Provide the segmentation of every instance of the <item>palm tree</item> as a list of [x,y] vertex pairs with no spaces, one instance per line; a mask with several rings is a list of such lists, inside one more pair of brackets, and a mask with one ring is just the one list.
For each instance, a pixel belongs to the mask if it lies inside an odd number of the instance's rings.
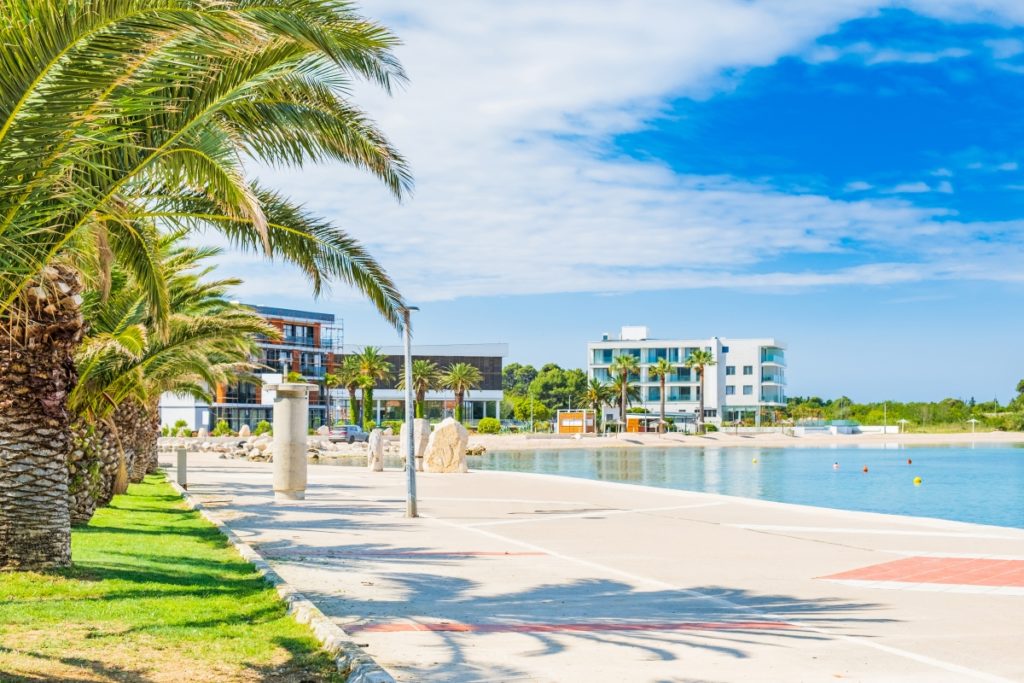
[[684,363],[687,368],[695,369],[699,380],[699,409],[697,419],[697,425],[698,433],[703,434],[705,430],[704,419],[704,404],[705,368],[716,365],[713,355],[710,351],[702,349],[696,349],[689,356]]
[[463,407],[464,401],[470,390],[479,387],[483,380],[480,370],[475,366],[468,363],[461,362],[451,364],[444,372],[440,379],[440,386],[452,390],[455,395],[455,421],[463,422]]
[[639,373],[640,369],[638,359],[632,355],[624,353],[616,356],[610,366],[609,371],[617,377],[618,381],[616,385],[619,397],[620,413],[620,420],[622,425],[626,426],[626,414],[628,399],[627,394],[631,385],[628,379],[630,375],[634,375]]
[[603,407],[611,401],[614,395],[610,387],[596,378],[591,378],[588,382],[585,390],[583,399],[585,404],[595,411],[595,414],[603,420]]
[[[256,350],[254,335],[275,338],[277,331],[250,310],[227,301],[228,290],[240,283],[234,279],[215,280],[207,278],[212,269],[201,263],[220,254],[219,250],[180,246],[181,234],[162,238],[158,254],[175,312],[168,322],[167,335],[160,335],[141,286],[116,266],[112,272],[112,293],[105,298],[97,292],[87,292],[82,308],[90,330],[75,358],[80,381],[68,396],[68,406],[77,419],[72,425],[76,446],[68,458],[72,521],[85,524],[96,506],[106,505],[113,493],[122,491],[128,479],[139,482],[146,472],[156,470],[157,404],[165,390],[191,395],[210,402],[209,387],[243,379],[254,366],[250,361]],[[126,480],[115,486],[113,475],[122,471]]]
[[[397,197],[407,191],[411,180],[404,161],[370,120],[348,100],[349,83],[360,77],[388,89],[405,77],[392,52],[397,39],[385,28],[358,15],[348,4],[307,0],[254,4],[242,0],[202,3],[186,0],[79,0],[70,11],[51,0],[5,0],[0,6],[0,219],[0,458],[0,568],[39,568],[70,563],[67,475],[63,457],[72,444],[66,398],[76,382],[74,356],[82,336],[81,294],[87,282],[107,294],[112,263],[120,263],[142,286],[162,337],[169,333],[170,296],[155,259],[157,229],[218,230],[236,247],[285,260],[300,267],[317,294],[334,279],[356,286],[397,327],[401,298],[388,276],[354,239],[247,176],[245,160],[292,167],[327,159],[353,164],[379,177]],[[82,256],[99,265],[99,271],[82,270]]]
[[363,391],[363,423],[366,424],[374,421],[373,404],[373,390],[378,382],[389,380],[392,375],[392,365],[381,352],[379,347],[367,346],[359,353],[354,355],[358,361],[358,365],[361,377],[361,387]]
[[[425,395],[427,391],[438,387],[439,377],[439,371],[435,362],[425,359],[417,359],[412,362],[411,370],[412,374],[412,384],[415,395],[415,418],[423,418],[425,405]],[[405,389],[405,373],[403,368],[402,376],[397,385],[397,389]]]
[[336,375],[340,383],[347,390],[349,397],[349,424],[356,425],[360,410],[357,393],[361,388],[362,375],[360,371],[358,358],[351,355],[343,358],[337,369]]
[[669,362],[667,358],[660,358],[657,362],[651,365],[648,369],[648,376],[659,378],[660,390],[659,394],[660,400],[660,415],[659,432],[664,432],[667,424],[665,420],[666,386],[667,377],[674,372],[674,366]]
[[630,404],[641,399],[640,387],[620,375],[614,378],[610,387],[613,398],[613,403],[619,406],[620,410],[621,420],[620,431],[625,430],[627,426],[627,422],[626,418],[628,407]]

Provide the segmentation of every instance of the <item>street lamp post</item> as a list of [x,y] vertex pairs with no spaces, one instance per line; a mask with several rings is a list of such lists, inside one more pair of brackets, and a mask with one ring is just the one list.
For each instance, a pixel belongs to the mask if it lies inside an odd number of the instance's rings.
[[406,517],[413,518],[418,517],[416,493],[414,415],[410,315],[411,311],[420,310],[416,307],[407,306],[400,309],[403,317],[403,324],[405,375],[405,404],[406,440],[407,453],[406,464],[407,495],[406,506]]

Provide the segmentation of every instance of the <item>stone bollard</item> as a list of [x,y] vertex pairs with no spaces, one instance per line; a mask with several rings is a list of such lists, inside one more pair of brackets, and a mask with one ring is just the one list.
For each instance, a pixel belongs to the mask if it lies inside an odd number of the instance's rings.
[[372,430],[368,438],[367,446],[368,458],[368,468],[372,471],[379,472],[383,472],[384,441],[382,429],[377,428]]
[[274,475],[273,486],[276,499],[295,500],[303,500],[307,481],[308,401],[310,385],[302,383],[286,383],[274,386],[275,394],[273,409],[273,471]]
[[187,452],[185,448],[178,448],[176,452],[177,457],[176,470],[176,481],[183,489],[187,490]]

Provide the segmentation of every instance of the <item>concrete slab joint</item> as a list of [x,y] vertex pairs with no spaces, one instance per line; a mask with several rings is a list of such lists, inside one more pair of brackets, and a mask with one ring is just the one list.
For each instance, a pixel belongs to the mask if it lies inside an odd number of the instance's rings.
[[197,500],[174,481],[169,480],[172,486],[182,497],[189,508],[197,511],[204,518],[216,526],[228,539],[242,558],[253,564],[266,581],[272,585],[287,606],[288,611],[298,623],[308,624],[322,647],[331,654],[339,671],[347,676],[347,683],[396,683],[395,679],[354,642],[348,634],[331,620],[307,598],[281,577],[258,552],[242,540],[223,522],[213,515]]

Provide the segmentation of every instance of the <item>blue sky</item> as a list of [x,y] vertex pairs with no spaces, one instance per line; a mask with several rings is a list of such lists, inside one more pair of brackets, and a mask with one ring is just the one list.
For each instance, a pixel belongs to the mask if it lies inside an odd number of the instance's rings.
[[[264,178],[337,222],[371,247],[420,311],[415,336],[418,343],[509,342],[513,361],[581,366],[586,341],[626,324],[647,324],[656,336],[776,336],[790,345],[789,394],[848,395],[858,400],[1009,397],[1024,368],[1020,347],[1024,265],[1024,8],[1007,1],[919,0],[903,3],[839,0],[643,2],[606,3],[598,16],[590,3],[373,0],[364,11],[390,24],[406,42],[399,53],[410,74],[410,87],[390,99],[363,87],[355,95],[410,158],[418,182],[415,196],[398,206],[374,183],[349,169],[263,170]],[[315,303],[297,274],[232,255],[224,266],[249,280],[238,296],[246,301],[332,311],[344,318],[348,343],[393,343],[398,337],[344,287]]]

